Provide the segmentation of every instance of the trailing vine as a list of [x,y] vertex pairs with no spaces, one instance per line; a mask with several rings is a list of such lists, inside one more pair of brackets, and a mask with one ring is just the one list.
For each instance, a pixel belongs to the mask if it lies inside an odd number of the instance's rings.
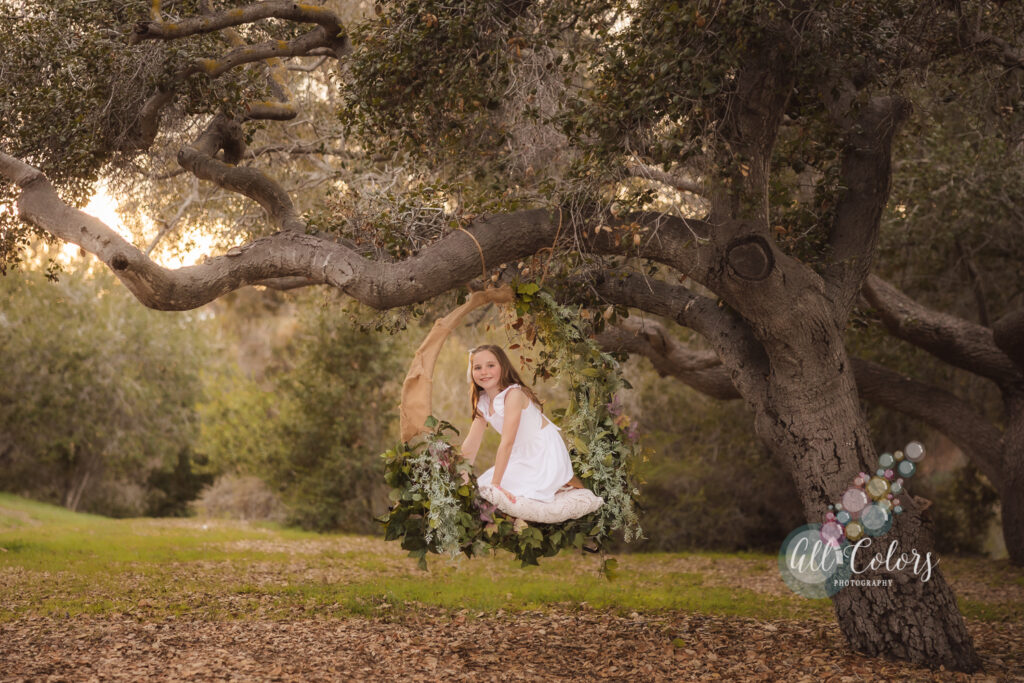
[[587,323],[574,310],[561,306],[535,283],[517,285],[513,319],[508,324],[537,350],[533,378],[560,376],[570,387],[570,404],[566,411],[554,411],[552,416],[562,424],[574,470],[589,489],[606,501],[597,511],[583,517],[554,524],[528,522],[508,516],[480,497],[471,464],[462,458],[450,439],[459,432],[449,423],[430,416],[426,425],[432,432],[384,452],[386,482],[390,487],[391,510],[381,518],[387,540],[400,540],[402,547],[425,568],[427,553],[479,556],[499,547],[511,551],[524,565],[537,565],[539,557],[550,557],[566,549],[602,551],[614,533],[621,530],[627,543],[642,534],[633,504],[637,496],[634,465],[641,454],[634,425],[622,411],[616,392],[629,387],[616,360],[602,351],[588,333]]

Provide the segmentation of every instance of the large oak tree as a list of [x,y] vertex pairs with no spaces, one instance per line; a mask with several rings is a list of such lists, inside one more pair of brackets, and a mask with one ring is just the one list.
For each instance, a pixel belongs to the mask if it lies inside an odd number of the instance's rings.
[[[892,174],[894,138],[912,111],[907,84],[936,64],[958,59],[962,69],[1020,71],[1018,9],[993,2],[883,0],[871,3],[688,0],[683,2],[410,1],[377,5],[368,20],[346,27],[343,8],[281,2],[105,2],[22,2],[3,5],[4,86],[0,168],[24,225],[5,225],[4,254],[10,263],[31,229],[80,246],[108,265],[143,304],[162,310],[190,310],[242,286],[329,285],[381,310],[423,302],[487,274],[499,278],[545,272],[565,296],[653,313],[697,332],[708,346],[693,371],[741,396],[754,414],[756,429],[793,475],[808,519],[816,522],[860,470],[872,469],[876,454],[858,399],[861,364],[847,355],[843,334],[872,268]],[[266,212],[266,230],[248,227],[245,241],[199,264],[171,270],[152,261],[147,251],[75,208],[101,174],[138,181],[124,191],[146,193],[163,179],[200,181],[256,202]],[[927,581],[881,570],[868,575],[895,579],[888,590],[851,586],[833,598],[839,623],[852,648],[928,665],[973,670],[979,661],[942,573]],[[312,199],[286,190],[292,166],[264,163],[273,148],[358,167]],[[924,553],[932,548],[931,532],[919,501],[905,495],[904,512],[888,538]],[[290,85],[295,77],[338,102],[330,136],[306,118]],[[445,199],[426,210],[392,200],[397,188]],[[359,191],[361,179],[390,177],[383,200]],[[1009,383],[1022,372],[1020,353],[1004,349]],[[145,160],[174,157],[182,172],[161,171]],[[309,144],[281,139],[302,125],[314,136]],[[13,50],[11,41],[31,41],[33,51]],[[874,285],[880,310],[889,291]]]

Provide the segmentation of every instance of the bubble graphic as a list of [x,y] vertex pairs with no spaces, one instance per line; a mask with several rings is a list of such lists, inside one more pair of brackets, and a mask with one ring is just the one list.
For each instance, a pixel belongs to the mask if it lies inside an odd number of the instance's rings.
[[851,517],[856,518],[864,507],[867,506],[870,501],[866,492],[860,488],[850,487],[843,495],[842,499],[843,509],[850,513]]
[[860,521],[863,525],[864,531],[868,536],[876,537],[888,532],[892,525],[892,516],[888,513],[887,509],[878,503],[873,503],[866,507],[861,516]]
[[778,561],[781,575],[788,587],[798,594],[810,598],[818,598],[829,597],[842,589],[852,573],[848,562],[844,556],[845,543],[841,542],[834,547],[823,541],[823,525],[809,524],[798,528],[789,534],[779,550]]
[[844,532],[842,526],[833,521],[823,524],[820,533],[821,539],[831,548],[837,548],[844,537]]
[[924,457],[925,453],[923,445],[917,441],[911,441],[904,449],[906,459],[912,462],[918,462]]

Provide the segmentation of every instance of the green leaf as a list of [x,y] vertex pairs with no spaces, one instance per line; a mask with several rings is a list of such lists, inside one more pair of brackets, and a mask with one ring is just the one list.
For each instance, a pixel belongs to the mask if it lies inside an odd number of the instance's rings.
[[517,286],[517,292],[520,294],[532,295],[539,291],[540,288],[538,284],[532,283],[533,282]]
[[572,435],[572,440],[575,447],[579,452],[585,455],[589,455],[591,451],[588,445],[579,437],[575,435]]
[[431,415],[427,417],[425,422],[425,426],[432,429],[438,425],[438,419]]

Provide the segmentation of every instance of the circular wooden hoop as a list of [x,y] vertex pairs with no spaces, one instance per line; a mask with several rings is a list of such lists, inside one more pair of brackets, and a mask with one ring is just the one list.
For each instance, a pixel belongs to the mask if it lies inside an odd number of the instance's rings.
[[431,414],[432,390],[432,380],[435,364],[444,343],[452,331],[471,310],[493,303],[506,304],[514,302],[515,294],[510,286],[473,292],[463,304],[442,318],[438,319],[415,353],[403,384],[400,407],[400,425],[402,441],[408,443],[418,434],[430,432],[424,424]]

